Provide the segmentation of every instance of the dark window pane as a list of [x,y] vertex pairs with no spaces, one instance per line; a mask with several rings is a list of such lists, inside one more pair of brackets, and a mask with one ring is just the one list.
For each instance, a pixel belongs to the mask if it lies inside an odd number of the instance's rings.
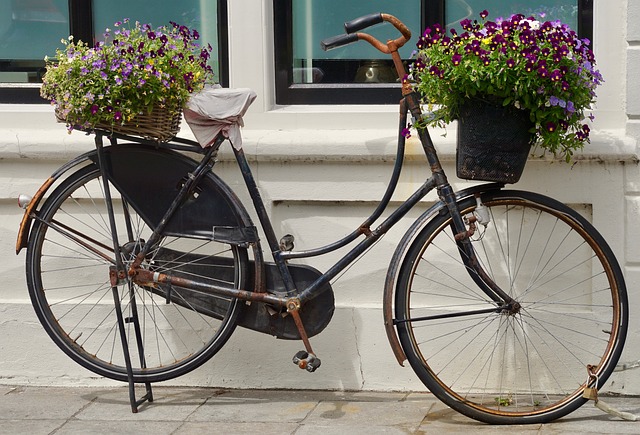
[[61,47],[60,40],[69,36],[68,7],[68,0],[2,0],[0,4],[0,83],[18,83],[39,82],[44,66],[44,56],[54,56],[56,48]]
[[[294,0],[292,4],[293,12],[293,83],[375,83],[396,82],[397,78],[389,56],[381,53],[365,42],[360,42],[326,52],[320,48],[320,41],[328,37],[344,33],[344,22],[368,14],[382,12],[395,15],[411,29],[420,29],[420,1],[391,2],[382,0],[359,0],[346,2],[342,0],[324,0],[318,1]],[[365,30],[381,41],[398,38],[399,33],[392,25],[385,23]],[[400,50],[402,58],[409,58],[413,49],[413,44],[409,43]]]

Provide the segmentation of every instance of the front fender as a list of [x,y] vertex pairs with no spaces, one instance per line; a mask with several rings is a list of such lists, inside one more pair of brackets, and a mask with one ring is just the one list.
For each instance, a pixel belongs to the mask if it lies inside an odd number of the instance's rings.
[[[395,291],[399,272],[403,263],[407,252],[412,244],[413,240],[435,215],[446,209],[446,205],[442,201],[438,201],[421,215],[416,220],[407,231],[397,246],[390,262],[385,281],[383,297],[383,308],[384,324],[388,340],[397,359],[398,362],[402,367],[404,362],[407,358],[400,344],[394,322],[393,309],[393,302],[395,299]],[[470,187],[456,193],[456,201],[458,202],[470,196],[480,193],[502,189],[505,184],[497,183],[489,183]]]

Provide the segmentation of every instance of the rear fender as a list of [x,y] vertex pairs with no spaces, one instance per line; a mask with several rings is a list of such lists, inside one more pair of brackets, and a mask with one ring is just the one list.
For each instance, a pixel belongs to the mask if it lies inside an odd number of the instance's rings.
[[19,254],[21,250],[27,246],[28,242],[31,225],[34,216],[42,199],[52,186],[68,172],[93,163],[91,156],[96,154],[96,149],[81,155],[66,163],[55,171],[42,185],[37,191],[26,208],[19,227],[16,245],[16,254]]
[[[151,228],[156,228],[186,178],[197,167],[197,162],[178,152],[132,144],[104,147],[106,163],[110,174],[110,180]],[[234,239],[238,245],[258,242],[257,233],[248,214],[234,193],[218,176],[210,172],[202,181],[195,194],[184,203],[168,223],[165,232],[170,235],[209,238],[214,231],[226,241]],[[97,164],[97,151],[93,150],[80,156],[65,164],[51,175],[38,190],[26,208],[18,233],[16,253],[27,246],[32,221],[43,198],[56,182],[63,179],[70,171],[74,172],[84,166]]]

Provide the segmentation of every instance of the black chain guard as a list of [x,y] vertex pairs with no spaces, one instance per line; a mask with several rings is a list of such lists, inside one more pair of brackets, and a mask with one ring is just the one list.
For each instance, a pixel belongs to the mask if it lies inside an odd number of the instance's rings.
[[[239,318],[239,326],[269,334],[281,339],[296,340],[302,339],[291,315],[284,311],[277,311],[262,303],[253,303],[244,309]],[[326,284],[319,296],[305,303],[299,311],[307,336],[312,337],[320,333],[329,323],[335,310],[334,294],[330,284]],[[311,266],[287,264],[297,289],[301,290],[307,287],[323,274]],[[272,263],[265,263],[266,286],[269,293],[286,295],[276,265]]]

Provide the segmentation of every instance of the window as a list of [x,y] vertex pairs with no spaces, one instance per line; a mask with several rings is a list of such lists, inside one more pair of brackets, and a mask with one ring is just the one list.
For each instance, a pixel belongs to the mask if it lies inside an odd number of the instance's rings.
[[[274,0],[275,63],[276,73],[276,103],[284,105],[293,104],[384,104],[397,102],[401,94],[399,84],[389,57],[377,52],[366,43],[361,42],[327,52],[322,52],[319,40],[345,32],[342,23],[354,18],[376,12],[385,12],[396,16],[408,26],[414,34],[411,40],[400,52],[402,58],[409,61],[417,39],[415,35],[428,25],[438,22],[454,28],[463,18],[477,18],[480,11],[488,9],[491,17],[507,16],[516,12],[530,14],[545,13],[545,19],[559,19],[577,29],[581,36],[592,39],[592,21],[593,0],[408,0],[403,2],[384,0],[357,0],[346,2],[342,0]],[[382,41],[397,37],[398,33],[390,24],[386,23],[366,30]]]
[[210,43],[214,48],[212,64],[217,80],[224,86],[228,85],[228,67],[227,0],[183,0],[179,2],[152,0],[142,0],[133,2],[129,0],[1,0],[0,5],[0,103],[46,103],[38,94],[44,71],[44,56],[54,56],[56,48],[61,48],[60,40],[72,34],[76,40],[95,42],[101,38],[105,28],[112,27],[114,22],[127,18],[156,26],[167,25],[170,20],[198,29],[204,44]]

